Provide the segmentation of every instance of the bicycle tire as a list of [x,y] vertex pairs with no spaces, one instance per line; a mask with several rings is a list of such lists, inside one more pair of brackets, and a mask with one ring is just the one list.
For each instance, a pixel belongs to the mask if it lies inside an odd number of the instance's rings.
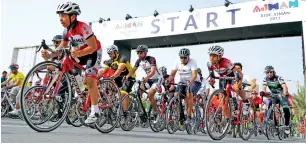
[[[171,128],[169,120],[170,120],[169,117],[170,112],[172,109],[172,105],[178,98],[179,100],[179,96],[174,96],[170,101],[167,107],[166,118],[166,127],[169,134],[171,134],[175,133],[178,129],[178,122],[176,125],[174,122],[173,125],[175,127]],[[179,114],[178,119],[178,121],[179,123],[180,116]],[[180,100],[177,101],[180,102]]]
[[[159,132],[163,130],[165,126],[165,116],[161,116],[159,112],[160,119],[159,123],[163,123],[159,125],[161,126],[157,128],[155,124],[153,123],[154,119],[152,121],[151,117],[150,117],[153,110],[153,108],[151,104],[148,112],[149,125],[152,131],[155,132]],[[159,107],[158,105],[157,107]]]
[[[107,119],[105,119],[106,121],[102,122],[102,125],[98,123],[94,123],[96,124],[94,125],[97,130],[102,133],[109,133],[113,131],[116,127],[120,119],[120,113],[121,105],[121,101],[114,100],[113,97],[115,95],[108,95],[112,102],[112,106],[108,108],[103,108],[99,110],[104,112],[101,114],[107,114]],[[117,85],[114,81],[104,81],[103,79],[100,83],[99,87],[102,87],[103,84],[108,83],[115,86],[110,88],[115,88],[120,100],[120,98],[121,94],[119,89]],[[111,123],[111,127],[106,129],[102,128],[104,126],[107,120]],[[102,97],[105,95],[107,95],[107,93],[103,93],[99,90],[100,95],[102,100],[104,100],[102,99],[108,96]],[[111,119],[112,121],[112,114],[117,114],[113,117],[115,118],[115,123],[110,122]],[[118,106],[115,112],[113,112],[113,108],[114,106]],[[108,87],[109,89],[109,85],[107,85]],[[118,102],[120,103],[117,103]]]
[[[133,98],[137,97],[133,94],[129,94],[125,95],[124,97],[122,97],[120,105],[121,104],[122,104],[124,100],[128,98],[129,102],[129,106],[131,103],[133,107],[132,110],[135,109],[139,110],[139,105],[137,100]],[[126,131],[130,131],[135,128],[136,124],[137,124],[137,120],[139,116],[138,116],[137,117],[133,123],[129,124],[130,125],[126,127],[126,124],[120,123],[120,126],[122,130]],[[123,107],[121,107],[122,109],[120,111],[120,119],[121,121],[121,116],[123,116]],[[134,108],[135,105],[138,108]],[[139,115],[139,111],[138,110],[138,115]],[[131,99],[132,101],[132,102],[130,101]],[[129,107],[128,110],[129,112]]]
[[[246,137],[244,137],[243,132],[244,132],[242,128],[243,128],[243,126],[241,122],[242,120],[243,122],[243,112],[240,112],[240,125],[238,127],[238,133],[241,138],[246,141],[249,140],[254,133],[255,129],[257,132],[257,128],[255,128],[256,124],[256,108],[254,102],[250,99],[248,99],[250,106],[254,113],[254,115],[252,120],[253,122],[252,126],[253,126],[251,131],[249,131],[249,135]],[[243,110],[242,108],[242,104],[241,104],[239,109],[242,110]]]
[[[211,117],[208,115],[210,114],[209,111],[210,105],[209,103],[213,96],[217,95],[215,94],[223,93],[225,96],[226,98],[226,91],[222,89],[217,89],[219,90],[214,91],[208,98],[205,110],[205,114],[206,120],[205,119],[206,130],[209,136],[214,140],[221,140],[225,137],[229,130],[230,126],[230,120],[228,121],[227,122],[225,130],[219,137],[216,137],[214,136],[209,128],[210,127],[209,124],[209,119],[207,118]],[[231,114],[232,110],[230,106],[229,105],[229,100],[228,103],[228,107]]]
[[71,95],[72,91],[70,85],[71,87],[71,83],[67,72],[63,73],[63,75],[62,75],[66,80],[68,84],[68,96],[66,99],[65,104],[66,108],[63,112],[63,116],[58,120],[56,124],[50,127],[46,128],[40,128],[36,126],[38,125],[34,125],[28,117],[26,111],[24,103],[25,103],[24,98],[24,93],[27,81],[32,75],[33,72],[38,68],[44,66],[49,66],[51,65],[55,67],[56,68],[60,69],[60,65],[57,63],[49,61],[45,61],[40,63],[39,63],[32,68],[28,73],[26,76],[21,89],[21,96],[20,94],[21,103],[20,103],[22,115],[23,115],[24,119],[29,126],[30,127],[34,130],[38,132],[50,132],[54,130],[60,126],[62,124],[66,117],[67,116],[70,105],[71,99]]

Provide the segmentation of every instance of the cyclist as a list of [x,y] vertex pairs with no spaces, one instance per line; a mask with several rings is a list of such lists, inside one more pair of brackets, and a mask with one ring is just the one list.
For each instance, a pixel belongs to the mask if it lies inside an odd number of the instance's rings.
[[[243,74],[243,82],[246,83],[250,84],[252,86],[249,86],[247,91],[251,92],[255,90],[256,88],[256,80],[255,78],[251,78],[250,76]],[[234,62],[234,69],[240,71],[242,71],[243,66],[242,65],[240,62],[236,62],[235,64]]]
[[169,103],[171,99],[174,95],[175,90],[175,86],[170,83],[174,83],[174,79],[173,81],[170,81],[169,77],[171,76],[167,74],[167,68],[163,66],[158,69],[162,72],[163,78],[164,79],[162,85],[163,83],[163,85],[165,89],[165,91],[169,92],[168,93],[168,97],[169,98],[165,97],[166,98]]
[[[117,46],[116,45],[112,45],[108,47],[107,48],[107,52],[110,58],[109,60],[104,61],[103,68],[99,70],[99,76],[101,77],[111,69],[111,70],[115,72],[111,74],[110,77],[111,79],[115,79],[114,80],[117,85],[117,86],[121,88],[121,95],[122,97],[126,95],[131,92],[134,81],[136,77],[136,75],[134,74],[126,81],[123,84],[123,79],[132,69],[132,67],[127,57],[123,55],[120,54]],[[127,111],[128,109],[128,100],[127,100],[123,102],[123,114],[124,118],[126,118],[128,113]]]
[[202,72],[200,68],[197,68],[197,73],[199,74],[201,83],[201,86],[197,93],[197,96],[201,96],[200,99],[200,104],[205,104],[203,103],[207,100],[206,87],[206,82],[202,75]]
[[[266,76],[263,80],[263,85],[262,90],[265,94],[267,91],[267,87],[270,89],[271,93],[276,94],[281,94],[282,96],[282,100],[280,96],[279,99],[281,101],[278,101],[282,104],[283,108],[283,111],[285,115],[285,125],[288,126],[289,126],[290,118],[290,110],[288,106],[288,90],[286,84],[284,80],[281,76],[276,75],[276,73],[273,67],[274,66],[269,65],[265,67],[265,69]],[[289,128],[286,128],[285,131],[286,134],[289,134],[290,132]],[[268,109],[271,105],[271,103],[268,104]]]
[[[7,72],[5,71],[2,72],[1,83],[7,80]],[[5,86],[3,85],[1,85],[1,88]]]
[[22,72],[18,71],[20,65],[13,63],[9,66],[9,68],[11,71],[9,78],[6,81],[1,83],[1,85],[5,85],[9,83],[11,81],[13,81],[13,84],[11,85],[7,85],[6,87],[7,89],[11,89],[10,96],[16,103],[15,107],[13,111],[9,112],[9,114],[14,115],[16,115],[15,116],[20,114],[20,90],[22,86],[23,82],[25,78]]
[[153,108],[153,113],[155,117],[157,117],[155,121],[153,122],[157,122],[158,121],[158,117],[157,116],[159,112],[158,112],[156,104],[156,99],[155,101],[154,96],[156,92],[161,85],[163,80],[161,72],[157,69],[156,59],[154,57],[150,56],[147,55],[148,51],[148,47],[145,45],[139,45],[136,50],[138,56],[138,60],[136,62],[134,66],[127,76],[125,78],[126,81],[135,73],[139,66],[140,66],[143,68],[147,75],[143,80],[143,84],[144,82],[146,86],[148,83],[150,86],[149,93],[148,91],[148,96]]
[[[60,4],[57,8],[56,13],[59,14],[60,22],[65,29],[63,35],[63,39],[57,48],[66,47],[68,46],[69,39],[74,41],[79,45],[79,49],[75,50],[72,50],[71,54],[73,58],[77,58],[80,60],[79,64],[86,65],[86,79],[85,79],[88,90],[91,100],[91,113],[85,121],[86,124],[90,124],[96,122],[97,118],[100,113],[98,106],[98,88],[96,83],[97,81],[97,73],[100,66],[101,58],[102,57],[101,50],[101,46],[100,42],[96,38],[96,37],[89,26],[85,23],[77,20],[77,16],[81,14],[80,8],[78,4],[71,2],[65,2],[67,3]],[[58,55],[55,53],[48,54],[46,50],[42,50],[42,56],[46,59],[52,58]]]
[[[216,71],[220,76],[227,76],[234,77],[234,72],[238,72],[241,79],[238,83],[234,83],[232,84],[234,92],[236,93],[242,98],[243,102],[243,107],[248,107],[246,106],[248,102],[245,91],[242,88],[242,82],[243,76],[242,72],[238,70],[234,70],[234,66],[230,60],[226,58],[223,57],[224,51],[223,47],[217,45],[215,46],[211,46],[208,51],[210,61],[208,64],[208,70],[210,71],[210,75],[213,79],[214,77],[214,72],[212,71]],[[226,103],[225,102],[222,109],[225,117],[227,119],[227,121],[230,116],[230,114],[229,109],[226,109]],[[222,81],[219,81],[219,88],[221,88]]]
[[257,91],[255,90],[253,90],[251,94],[251,97],[250,97],[252,100],[256,108],[255,112],[255,114],[251,108],[250,114],[251,112],[251,116],[252,116],[256,115],[257,121],[259,128],[260,134],[262,131],[262,121],[261,116],[263,113],[263,103],[261,97],[262,96],[259,96]]
[[[175,64],[170,75],[170,80],[173,80],[177,72],[179,73],[180,78],[180,82],[182,82],[187,83],[187,84],[190,88],[190,90],[191,92],[188,91],[186,87],[183,87],[183,92],[186,92],[187,102],[187,115],[188,115],[186,123],[191,123],[192,112],[193,104],[193,95],[196,95],[201,86],[200,77],[197,71],[197,64],[195,60],[191,58],[190,57],[190,50],[186,48],[183,48],[179,51],[180,61],[176,63]],[[179,87],[177,87],[174,96],[176,96],[178,95]]]

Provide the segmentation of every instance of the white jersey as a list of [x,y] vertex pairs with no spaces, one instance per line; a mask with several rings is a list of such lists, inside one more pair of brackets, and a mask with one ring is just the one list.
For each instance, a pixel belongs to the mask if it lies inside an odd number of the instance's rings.
[[[197,71],[197,65],[195,61],[196,60],[194,60],[190,58],[189,59],[189,60],[187,64],[185,65],[181,63],[181,61],[178,62],[174,64],[173,69],[174,70],[175,70],[179,73],[180,77],[180,82],[186,82],[191,80],[192,78],[192,72],[193,70]],[[200,77],[198,73],[197,76],[196,81],[200,82]]]

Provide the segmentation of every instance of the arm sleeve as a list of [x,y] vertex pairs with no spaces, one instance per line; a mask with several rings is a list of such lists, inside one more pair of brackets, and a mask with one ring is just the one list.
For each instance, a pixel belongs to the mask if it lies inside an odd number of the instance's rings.
[[191,63],[191,68],[192,72],[193,70],[197,70],[197,64],[195,60],[192,60]]
[[92,36],[93,36],[93,32],[89,26],[85,23],[82,23],[81,28],[81,33],[86,40]]
[[134,67],[138,68],[140,64],[140,59],[138,59],[135,63]]

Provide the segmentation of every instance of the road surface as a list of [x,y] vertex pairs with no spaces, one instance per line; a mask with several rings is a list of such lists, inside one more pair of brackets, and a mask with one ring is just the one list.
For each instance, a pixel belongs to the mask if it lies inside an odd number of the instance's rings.
[[[241,138],[232,138],[229,136],[220,141],[213,141],[208,135],[204,135],[200,132],[196,135],[189,135],[185,132],[178,131],[171,135],[165,130],[161,132],[157,133],[152,132],[150,128],[136,128],[128,132],[124,131],[119,128],[108,134],[103,134],[94,129],[86,127],[81,127],[77,128],[69,125],[65,122],[56,130],[48,133],[39,133],[31,129],[25,122],[18,119],[13,119],[5,117],[1,119],[1,142],[4,143],[112,143],[110,142],[119,143],[127,143],[125,142],[134,143],[136,142],[141,143],[194,143],[231,142],[235,142],[239,143],[244,142]],[[246,143],[270,143],[274,142],[295,143],[305,143],[306,141],[300,138],[292,138],[281,141],[277,140],[268,140],[263,136],[259,136],[257,137],[253,137]]]

